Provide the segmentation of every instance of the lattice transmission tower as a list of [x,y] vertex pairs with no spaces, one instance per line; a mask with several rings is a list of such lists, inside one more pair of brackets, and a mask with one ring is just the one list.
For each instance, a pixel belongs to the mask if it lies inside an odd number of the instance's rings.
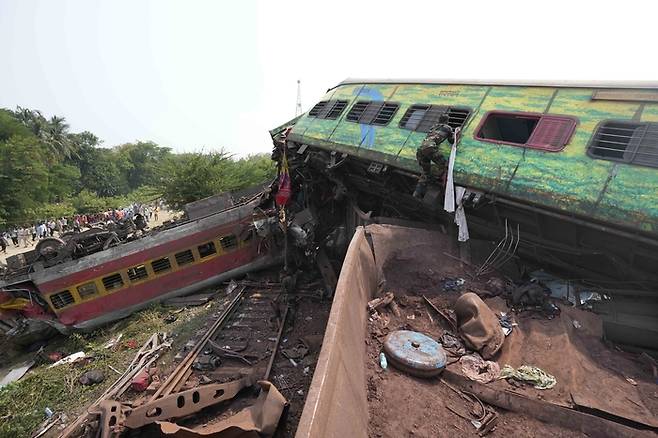
[[301,99],[301,81],[297,79],[297,97],[296,104],[295,117],[299,116],[303,113]]

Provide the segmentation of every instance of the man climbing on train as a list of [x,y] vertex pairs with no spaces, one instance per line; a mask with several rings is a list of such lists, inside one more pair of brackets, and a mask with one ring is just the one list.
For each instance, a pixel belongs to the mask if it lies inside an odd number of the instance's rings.
[[439,181],[443,181],[443,177],[446,170],[446,161],[443,157],[439,149],[439,145],[448,138],[450,143],[454,143],[455,139],[455,132],[452,127],[448,124],[448,117],[445,113],[440,115],[437,123],[431,128],[426,137],[418,148],[416,154],[417,160],[421,168],[421,174],[417,185],[413,194],[415,198],[422,199],[425,194],[430,176],[432,162],[436,163],[439,167],[440,173],[438,177]]

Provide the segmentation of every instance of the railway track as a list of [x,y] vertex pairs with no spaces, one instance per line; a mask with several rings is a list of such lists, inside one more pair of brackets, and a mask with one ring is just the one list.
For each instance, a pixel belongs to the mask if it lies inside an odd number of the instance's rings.
[[[238,399],[238,395],[246,388],[268,387],[269,383],[258,383],[268,380],[280,342],[288,312],[287,304],[281,302],[279,292],[271,289],[260,290],[256,285],[237,287],[225,297],[224,305],[211,321],[205,331],[176,367],[171,372],[149,399],[140,405],[124,404],[109,397],[98,401],[90,410],[90,414],[99,416],[98,434],[101,438],[117,437],[127,430],[136,430],[156,422],[187,417],[213,405]],[[69,429],[67,436],[84,423],[86,419]],[[253,391],[244,394],[253,396]]]
[[222,383],[250,376],[258,380],[268,380],[273,360],[277,350],[287,314],[287,308],[278,302],[279,293],[269,289],[261,290],[256,286],[244,286],[234,291],[226,305],[209,328],[153,395],[150,402],[177,392],[186,386],[191,386],[202,377]]

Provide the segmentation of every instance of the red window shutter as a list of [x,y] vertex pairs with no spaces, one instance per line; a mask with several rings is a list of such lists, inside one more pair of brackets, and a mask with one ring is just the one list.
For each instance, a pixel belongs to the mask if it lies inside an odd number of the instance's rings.
[[543,115],[535,128],[526,145],[528,147],[552,151],[561,151],[569,141],[575,130],[576,124],[575,118],[560,116]]

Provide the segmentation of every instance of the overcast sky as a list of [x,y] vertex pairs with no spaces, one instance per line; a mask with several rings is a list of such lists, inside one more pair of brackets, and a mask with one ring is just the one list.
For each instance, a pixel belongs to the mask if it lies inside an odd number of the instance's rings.
[[91,130],[109,146],[137,140],[152,140],[177,151],[214,150],[222,147],[238,155],[271,150],[267,131],[294,116],[298,79],[302,80],[302,104],[306,111],[330,88],[346,77],[411,78],[586,79],[658,80],[658,58],[656,54],[656,7],[649,1],[582,2],[578,1],[383,1],[315,1],[123,0],[0,0],[0,106],[14,108],[19,105],[66,117],[73,131]]

